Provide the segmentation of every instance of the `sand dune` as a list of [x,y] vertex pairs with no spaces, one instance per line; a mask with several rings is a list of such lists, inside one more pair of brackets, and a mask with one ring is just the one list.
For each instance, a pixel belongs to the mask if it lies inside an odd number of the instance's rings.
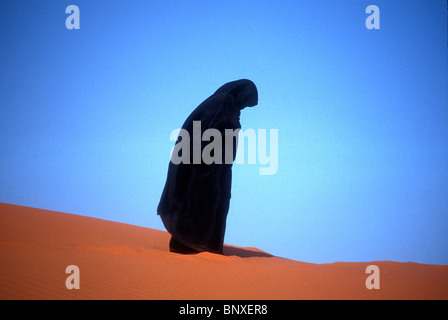
[[[247,300],[276,299],[448,299],[448,266],[382,261],[351,263],[312,264],[276,257],[257,249],[225,246],[225,256],[206,253],[184,256],[167,251],[169,234],[162,231],[77,215],[0,203],[0,299],[192,299],[243,299]],[[378,265],[380,272],[380,289],[367,290],[365,283],[368,276],[365,272],[367,265]],[[70,275],[65,272],[68,265],[76,265],[79,269],[79,289],[67,289],[66,280]]]

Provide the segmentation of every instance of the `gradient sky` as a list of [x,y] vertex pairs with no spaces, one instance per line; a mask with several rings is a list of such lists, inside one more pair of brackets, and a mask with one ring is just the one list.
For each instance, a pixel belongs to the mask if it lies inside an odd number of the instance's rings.
[[[278,129],[278,172],[272,176],[259,175],[260,163],[234,165],[231,206],[228,217],[225,243],[239,246],[256,247],[278,256],[309,262],[396,260],[448,265],[448,98],[447,5],[445,0],[411,1],[232,0],[220,1],[196,0],[107,0],[56,0],[34,1],[10,0],[0,2],[0,201],[78,214],[164,230],[156,209],[165,181],[171,148],[170,133],[180,126],[193,109],[225,82],[243,78],[253,79],[259,89],[259,106],[243,110],[241,117],[242,129]],[[65,8],[73,3],[80,8],[80,30],[67,30]],[[380,30],[367,30],[365,8],[371,4],[380,7]]]

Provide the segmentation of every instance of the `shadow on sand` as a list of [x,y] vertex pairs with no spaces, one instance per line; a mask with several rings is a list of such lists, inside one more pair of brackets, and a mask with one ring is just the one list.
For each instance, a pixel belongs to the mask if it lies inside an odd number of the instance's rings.
[[264,252],[254,251],[254,250],[238,248],[234,247],[224,246],[224,255],[227,256],[237,256],[242,258],[257,257],[275,257],[272,255]]

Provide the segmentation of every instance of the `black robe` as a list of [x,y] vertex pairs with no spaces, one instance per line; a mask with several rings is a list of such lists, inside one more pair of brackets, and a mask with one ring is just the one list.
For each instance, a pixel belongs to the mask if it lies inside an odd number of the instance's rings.
[[[185,121],[182,127],[189,135],[190,141],[190,152],[182,153],[189,150],[182,150],[181,154],[183,162],[173,161],[173,157],[180,155],[173,153],[169,166],[166,183],[157,210],[167,230],[172,236],[170,243],[170,251],[181,253],[194,253],[204,251],[222,253],[227,214],[229,209],[231,193],[232,165],[236,155],[237,141],[236,137],[226,140],[226,129],[236,130],[241,128],[239,118],[241,109],[258,105],[258,94],[256,86],[252,81],[243,79],[227,83],[221,87],[211,96],[198,106]],[[193,121],[200,121],[201,135],[208,129],[218,129],[222,139],[222,160],[204,163],[202,156],[199,164],[193,157],[193,145],[199,141],[193,141]],[[201,156],[205,146],[215,140],[211,137],[210,141],[200,141]],[[225,147],[225,141],[231,141],[231,148]],[[232,150],[233,154],[226,156],[226,151]],[[176,145],[181,142],[182,138],[178,137]],[[211,152],[212,157],[215,152]]]

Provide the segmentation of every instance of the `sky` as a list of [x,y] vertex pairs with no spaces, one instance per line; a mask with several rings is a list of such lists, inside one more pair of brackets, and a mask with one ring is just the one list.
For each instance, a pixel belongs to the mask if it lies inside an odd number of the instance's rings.
[[[244,247],[255,247],[281,257],[315,263],[391,260],[448,265],[448,96],[447,3],[443,0],[414,1],[350,0],[235,0],[217,1],[195,0],[94,0],[50,0],[40,1],[8,0],[0,3],[0,202],[22,205],[83,215],[157,229],[165,230],[156,210],[165,181],[172,147],[171,132],[181,127],[190,112],[224,83],[243,78],[251,79],[258,87],[259,105],[242,110],[241,118],[242,130],[266,130],[268,142],[271,130],[278,130],[278,141],[268,152],[277,150],[278,167],[274,175],[260,175],[260,169],[268,166],[257,158],[256,164],[240,163],[233,166],[232,195],[224,243]],[[373,4],[379,8],[380,29],[368,29],[366,8]],[[68,29],[66,7],[76,5],[79,9],[79,29]]]

